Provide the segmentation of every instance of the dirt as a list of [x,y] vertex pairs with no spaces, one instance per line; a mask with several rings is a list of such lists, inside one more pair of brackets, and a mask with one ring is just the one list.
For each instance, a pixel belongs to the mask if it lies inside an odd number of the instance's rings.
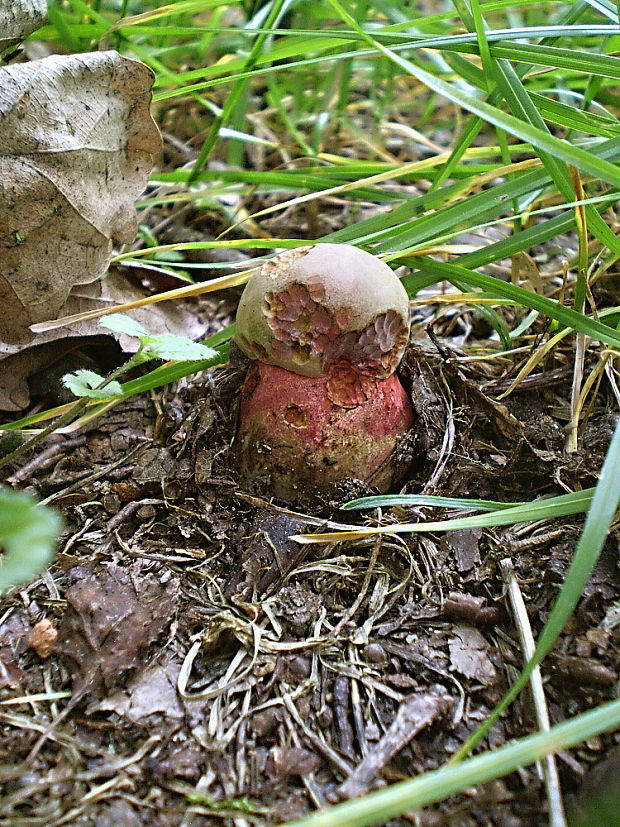
[[[39,580],[4,599],[0,608],[0,700],[40,695],[44,697],[0,706],[0,825],[178,825],[184,827],[280,823],[329,804],[441,766],[488,715],[518,671],[523,659],[498,562],[511,557],[535,635],[541,629],[560,587],[581,529],[582,517],[526,526],[394,537],[309,547],[288,540],[291,535],[378,517],[377,512],[342,512],[340,504],[369,491],[355,480],[323,502],[275,502],[238,479],[231,441],[245,363],[236,356],[229,366],[150,396],[128,399],[77,436],[57,436],[11,471],[13,484],[47,498],[66,518],[56,564]],[[412,463],[405,491],[512,501],[594,485],[614,425],[601,397],[580,438],[580,451],[567,455],[561,415],[570,391],[570,375],[557,378],[551,369],[503,401],[495,399],[521,364],[497,369],[464,358],[445,321],[434,328],[435,341],[420,338],[409,348],[401,373],[422,425],[404,446]],[[620,640],[618,534],[613,532],[575,615],[544,666],[545,691],[554,723],[615,697]],[[539,826],[547,823],[545,789],[534,766],[389,824]],[[557,756],[562,789],[568,801],[609,771],[619,737],[608,734]],[[483,747],[493,748],[537,729],[527,692],[491,731]],[[383,518],[413,521],[447,514],[426,508],[384,510]]]

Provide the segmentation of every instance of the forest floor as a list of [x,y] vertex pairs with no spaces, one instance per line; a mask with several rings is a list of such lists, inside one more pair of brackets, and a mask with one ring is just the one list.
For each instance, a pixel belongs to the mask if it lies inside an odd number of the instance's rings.
[[[45,699],[0,706],[0,776],[6,793],[0,805],[0,825],[169,826],[275,824],[443,765],[497,704],[524,661],[499,561],[510,557],[535,635],[542,626],[568,566],[582,523],[581,517],[514,527],[380,538],[321,546],[301,546],[287,537],[337,523],[363,522],[364,517],[339,510],[339,504],[366,491],[361,483],[343,487],[341,498],[312,505],[274,502],[251,491],[237,478],[233,434],[244,361],[235,358],[230,365],[157,392],[125,401],[76,435],[52,436],[39,452],[11,471],[9,482],[45,498],[65,516],[65,527],[55,565],[39,580],[4,599],[0,608],[0,683],[4,697],[43,695]],[[444,495],[513,501],[595,485],[614,424],[603,406],[593,410],[576,453],[565,453],[564,413],[570,392],[571,369],[554,363],[498,403],[507,386],[505,364],[468,357],[464,346],[490,333],[469,311],[443,315],[428,337],[422,304],[414,317],[414,337],[401,372],[426,430],[404,488]],[[558,722],[615,696],[620,639],[618,535],[612,533],[577,611],[543,668],[551,721]],[[544,784],[535,766],[389,824],[534,826],[548,823]],[[557,758],[562,788],[569,801],[597,763],[618,761],[617,735],[600,736]],[[485,745],[491,749],[537,729],[529,695],[526,691],[491,731]],[[188,303],[216,331],[230,320],[236,298],[225,296]],[[387,518],[411,521],[439,515],[436,508],[396,509]],[[303,211],[289,216],[296,226],[278,230],[284,237],[313,232]]]

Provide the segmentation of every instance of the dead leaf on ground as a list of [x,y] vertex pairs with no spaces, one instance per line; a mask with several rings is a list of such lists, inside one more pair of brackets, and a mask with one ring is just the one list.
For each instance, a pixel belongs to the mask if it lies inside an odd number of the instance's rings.
[[0,68],[0,300],[4,311],[0,319],[0,339],[11,343],[28,342],[33,338],[28,325],[55,317],[74,285],[93,282],[106,271],[114,242],[132,242],[137,223],[133,204],[145,185],[152,167],[152,157],[160,148],[160,137],[149,110],[153,74],[147,66],[111,51],[67,56],[51,56],[40,60]]
[[497,672],[490,658],[490,645],[479,631],[473,627],[463,624],[459,624],[454,627],[455,636],[451,639],[449,646],[451,668],[468,678],[472,678],[486,686],[492,686],[497,681]]
[[[29,377],[43,370],[47,370],[67,353],[81,345],[87,346],[100,340],[92,337],[115,337],[124,351],[135,352],[139,340],[125,335],[117,336],[99,326],[98,320],[87,320],[67,327],[41,333],[29,344],[0,344],[0,410],[15,411],[26,409],[30,401]],[[145,293],[130,283],[118,270],[112,269],[106,278],[93,284],[76,286],[72,291],[67,302],[63,307],[63,313],[72,314],[143,298]],[[180,304],[170,303],[155,304],[132,311],[131,316],[139,322],[154,336],[170,333],[196,339],[202,338],[206,332],[206,326],[198,317]]]
[[180,720],[185,716],[176,689],[177,681],[182,663],[172,655],[168,655],[162,663],[157,662],[149,666],[131,679],[126,688],[106,698],[89,709],[89,713],[93,711],[115,711],[118,715],[138,724],[153,714],[160,713],[168,720]]
[[47,0],[0,0],[0,50],[4,50],[18,43],[44,24],[47,19]]
[[167,628],[175,612],[179,594],[178,581],[162,575],[162,579],[148,570],[149,566],[141,561],[134,561],[123,567],[116,564],[109,565],[98,574],[84,568],[74,569],[74,576],[80,579],[65,594],[69,604],[60,626],[56,649],[75,664],[74,698],[103,689],[109,690],[146,659],[148,646]]
[[445,536],[446,542],[455,555],[458,569],[461,572],[469,571],[480,562],[479,541],[483,534],[482,529],[464,529],[447,532]]

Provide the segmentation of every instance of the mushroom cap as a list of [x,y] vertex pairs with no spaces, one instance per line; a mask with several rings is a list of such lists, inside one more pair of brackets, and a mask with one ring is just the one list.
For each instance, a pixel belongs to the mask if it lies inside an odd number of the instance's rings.
[[307,376],[324,376],[336,365],[347,365],[359,373],[381,379],[395,372],[409,337],[409,302],[407,294],[399,279],[383,261],[362,250],[345,244],[318,244],[284,252],[266,263],[250,279],[239,302],[235,338],[242,351],[251,358]]

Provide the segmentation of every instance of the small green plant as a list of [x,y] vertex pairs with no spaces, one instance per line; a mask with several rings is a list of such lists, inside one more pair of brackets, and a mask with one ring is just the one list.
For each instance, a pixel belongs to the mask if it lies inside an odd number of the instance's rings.
[[14,587],[31,581],[47,567],[53,559],[56,542],[62,526],[62,520],[59,514],[50,508],[39,504],[31,495],[6,489],[0,489],[0,544],[4,550],[4,554],[0,556],[0,595]]
[[218,353],[212,348],[184,337],[171,334],[162,334],[158,336],[150,336],[139,322],[123,314],[117,314],[102,317],[99,325],[118,334],[124,334],[139,340],[139,348],[112,376],[106,378],[93,371],[82,369],[64,376],[63,384],[77,397],[99,400],[122,397],[123,389],[116,377],[120,376],[138,365],[156,359],[176,361],[199,361],[205,359],[213,359]]
[[[224,360],[222,352],[186,338],[170,334],[152,336],[136,321],[119,313],[101,318],[101,325],[115,332],[125,334],[139,339],[139,347],[133,355],[106,377],[92,371],[82,369],[63,377],[63,382],[78,398],[75,402],[52,411],[61,415],[53,423],[0,459],[0,467],[7,465],[29,449],[33,448],[52,432],[73,422],[88,405],[105,404],[172,381],[219,363]],[[178,364],[161,366],[146,377],[131,381],[122,386],[117,380],[136,366],[155,359],[169,360]],[[3,427],[9,430],[18,430],[33,424],[39,419],[36,415]],[[230,335],[227,331],[225,335],[214,335],[209,341],[220,346]]]

